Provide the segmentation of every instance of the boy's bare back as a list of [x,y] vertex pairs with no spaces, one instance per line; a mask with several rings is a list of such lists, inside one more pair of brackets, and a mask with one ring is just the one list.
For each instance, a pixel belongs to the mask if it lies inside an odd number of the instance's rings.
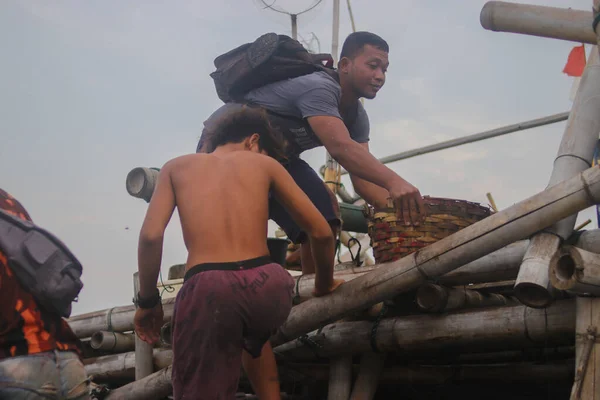
[[268,212],[268,197],[273,175],[268,167],[274,165],[267,156],[246,151],[238,151],[221,154],[196,154],[179,157],[170,162],[169,173],[183,231],[184,240],[189,253],[187,267],[207,262],[223,262],[244,260],[270,254],[266,245]]

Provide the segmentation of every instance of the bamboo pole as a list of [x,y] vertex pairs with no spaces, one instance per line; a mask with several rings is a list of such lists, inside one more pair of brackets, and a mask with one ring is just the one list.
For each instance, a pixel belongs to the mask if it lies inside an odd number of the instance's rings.
[[[326,149],[324,181],[327,186],[336,194],[339,182],[339,173],[338,175],[339,166],[338,162],[334,159]],[[333,0],[333,9],[332,32],[332,56],[334,61],[334,65],[337,66],[338,60],[339,29],[339,19],[340,7],[339,0]]]
[[[459,286],[475,283],[504,281],[514,279],[516,276],[527,245],[528,240],[514,243],[472,262],[467,264],[436,279],[437,282],[446,286]],[[389,264],[384,263],[371,266],[357,267],[352,264],[350,268],[334,271],[335,279],[342,279],[348,282],[380,268],[386,268]],[[303,302],[311,298],[314,287],[314,274],[307,274],[295,278],[295,294],[298,302]],[[585,242],[585,247],[600,250],[600,230],[584,232],[577,244]],[[592,236],[597,240],[588,240]]]
[[531,238],[519,270],[515,284],[515,295],[522,303],[532,307],[541,308],[546,307],[553,302],[556,295],[556,291],[550,283],[549,279],[548,270],[550,261],[561,244],[561,238],[554,233],[541,232]]
[[[87,375],[98,381],[104,381],[116,378],[127,378],[134,379],[135,375],[135,351],[84,359],[85,370]],[[163,368],[172,364],[173,355],[172,350],[160,349],[153,349],[153,362],[157,369]]]
[[562,290],[566,290],[580,294],[591,294],[596,296],[600,296],[600,255],[593,253],[571,246],[566,246],[557,252],[551,261],[550,266],[550,281],[555,288]]
[[[529,241],[525,240],[509,245],[486,256],[482,257],[438,278],[437,282],[446,286],[459,286],[473,283],[492,282],[514,279]],[[133,318],[136,308],[132,305],[111,308],[73,316],[67,320],[71,328],[80,339],[92,336],[95,332],[112,330],[116,332],[128,332],[133,330]],[[582,233],[577,240],[574,245],[581,249],[592,252],[600,253],[600,230],[590,230]],[[372,267],[357,267],[353,266],[345,270],[336,272],[335,277],[348,281],[352,280],[378,268],[387,267],[389,264],[380,264]],[[311,298],[311,292],[314,288],[314,275],[309,274],[294,279],[300,280],[298,285],[300,300],[304,301]],[[170,322],[175,298],[162,300],[165,313],[164,323]]]
[[[564,362],[538,365],[534,363],[471,365],[432,366],[395,366],[383,369],[379,382],[393,384],[445,384],[449,382],[491,382],[524,383],[573,382],[573,361]],[[169,395],[172,391],[171,376],[171,365],[143,379],[112,390],[106,398],[108,400],[159,400]],[[329,380],[329,366],[322,364],[289,364],[288,368],[317,380]],[[354,365],[353,370],[358,369]]]
[[[379,159],[381,163],[385,164],[410,158],[438,151],[492,138],[511,133],[551,124],[567,120],[570,112],[565,112],[531,120],[522,122],[478,133],[434,144],[384,157]],[[341,175],[349,174],[346,170],[342,170]]]
[[350,395],[352,380],[352,356],[342,356],[333,358],[330,360],[329,371],[329,378],[328,395],[327,400],[348,400]]
[[149,203],[154,190],[155,185],[158,180],[159,169],[155,168],[136,167],[129,172],[126,178],[126,190],[131,196],[144,199],[145,201]]
[[600,168],[594,167],[572,178],[490,216],[412,254],[344,284],[330,295],[312,299],[294,307],[287,320],[272,338],[272,342],[276,345],[284,343],[323,325],[419,286],[428,279],[435,278],[507,245],[516,239],[533,233],[554,222],[599,202],[600,188]]
[[597,334],[600,330],[600,298],[594,298],[578,297],[576,300],[576,371],[571,400],[600,400],[600,345]]
[[421,310],[428,312],[439,312],[457,309],[468,308],[513,305],[517,304],[516,300],[496,293],[489,293],[485,294],[477,291],[464,288],[449,288],[431,283],[427,283],[418,288],[415,299],[418,306]]
[[90,341],[90,345],[93,349],[98,350],[109,351],[115,353],[119,353],[131,351],[135,349],[135,339],[134,334],[125,334],[116,332],[100,331],[93,334]]
[[[135,342],[134,346],[135,350],[135,379],[138,380],[143,378],[153,373],[154,372],[153,359],[153,346],[139,338],[139,336],[134,333],[135,337]],[[139,291],[139,273],[135,272],[133,276],[134,284],[134,298]]]
[[480,15],[480,22],[483,28],[492,31],[509,32],[584,43],[597,44],[596,37],[592,29],[592,12],[569,9],[502,2],[498,1],[490,1],[483,6]]
[[[372,321],[336,322],[308,334],[309,341],[294,340],[278,346],[273,350],[278,354],[296,360],[311,360],[317,357],[330,357],[348,354],[359,354],[372,351],[373,344],[379,352],[393,352],[400,351],[407,355],[421,352],[457,349],[467,349],[471,351],[498,349],[506,350],[572,344],[574,336],[575,315],[573,299],[557,301],[554,305],[543,310],[519,306],[472,310],[445,314],[427,314],[385,319],[380,322],[373,336],[374,325]],[[312,348],[307,343],[318,343],[319,349]]]
[[[552,186],[573,176],[590,166],[600,130],[600,65],[597,51],[593,48],[582,78],[554,165],[551,177],[548,186]],[[520,268],[515,287],[515,294],[521,302],[532,307],[544,307],[552,302],[554,289],[550,283],[548,272],[551,258],[558,249],[562,240],[566,240],[571,235],[578,214],[574,213],[534,236],[531,240],[522,264]]]
[[171,365],[142,379],[123,386],[110,392],[108,396],[104,399],[111,400],[160,400],[170,395],[172,391],[171,379],[172,371]]
[[[135,311],[135,305],[130,305],[111,308],[78,315],[71,317],[67,321],[72,330],[78,338],[82,338],[91,337],[95,332],[102,331],[129,332],[134,330],[133,319]],[[175,298],[171,298],[162,300],[164,315],[164,322],[169,322],[172,316]]]
[[359,372],[349,400],[372,400],[374,397],[378,386],[385,362],[386,356],[385,354],[373,353],[367,353],[362,355]]
[[[520,265],[528,245],[528,240],[518,241],[469,263],[436,279],[439,284],[446,286],[463,286],[463,285],[514,280],[518,273]],[[588,230],[578,236],[575,245],[583,250],[600,253],[600,230]],[[311,298],[314,287],[314,274],[307,274],[295,278],[297,291],[298,301],[302,302]],[[384,263],[373,266],[363,267],[350,266],[342,271],[336,268],[335,277],[347,281],[355,279],[367,273],[388,265]]]

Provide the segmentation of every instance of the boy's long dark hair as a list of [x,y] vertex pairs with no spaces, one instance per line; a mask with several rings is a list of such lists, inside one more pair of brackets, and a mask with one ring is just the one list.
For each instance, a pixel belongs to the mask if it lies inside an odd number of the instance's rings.
[[206,143],[206,152],[211,154],[217,147],[230,143],[239,143],[248,137],[255,133],[259,134],[259,138],[258,145],[260,150],[264,150],[270,156],[280,161],[286,160],[286,157],[288,144],[279,130],[276,129],[270,124],[267,111],[259,107],[244,105],[241,109],[230,112],[218,119],[211,127],[204,132]]

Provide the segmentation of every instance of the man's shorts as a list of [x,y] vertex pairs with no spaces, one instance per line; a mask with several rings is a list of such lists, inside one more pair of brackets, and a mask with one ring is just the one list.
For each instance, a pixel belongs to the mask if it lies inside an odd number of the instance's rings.
[[[340,224],[340,219],[339,208],[335,196],[318,175],[305,161],[295,156],[283,165],[290,174],[296,183],[306,194],[315,206],[330,224]],[[306,239],[306,235],[294,221],[285,209],[276,199],[271,196],[269,206],[269,218],[275,222],[283,229],[290,240],[295,243],[303,243]]]
[[203,264],[190,268],[185,276],[185,282],[177,296],[173,318],[173,387],[175,399],[233,399],[237,390],[241,366],[242,348],[255,357],[260,356],[263,347],[270,337],[286,320],[291,309],[294,282],[289,273],[267,256],[241,262]]

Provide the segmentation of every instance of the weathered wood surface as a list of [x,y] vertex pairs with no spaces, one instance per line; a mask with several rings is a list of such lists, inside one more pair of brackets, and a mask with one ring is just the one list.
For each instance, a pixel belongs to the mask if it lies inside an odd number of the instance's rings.
[[109,400],[159,400],[164,398],[171,394],[172,390],[171,377],[172,368],[169,366],[142,379],[123,386],[110,392],[106,399]]
[[415,299],[418,306],[421,310],[428,312],[440,312],[458,309],[484,307],[514,305],[519,304],[515,299],[495,293],[483,293],[465,288],[449,288],[431,283],[427,283],[418,288]]
[[[133,319],[135,311],[135,305],[128,305],[96,311],[71,317],[67,321],[70,327],[79,338],[91,337],[95,332],[102,331],[129,332],[134,330]],[[162,301],[164,314],[164,323],[170,321],[172,316],[175,298],[170,298]]]
[[342,356],[340,357],[335,357],[330,360],[328,380],[329,380],[328,393],[327,400],[348,400],[349,398],[352,385],[352,356]]
[[522,303],[531,307],[540,308],[546,307],[552,303],[556,295],[555,290],[550,283],[548,272],[549,270],[549,263],[561,244],[561,238],[555,234],[551,233],[541,232],[532,237],[523,259],[515,284],[515,295]]
[[[404,354],[415,354],[426,351],[465,349],[471,352],[482,351],[521,349],[531,347],[563,346],[572,344],[574,339],[575,316],[574,299],[558,301],[546,310],[540,310],[521,306],[463,310],[458,312],[445,314],[427,314],[385,319],[381,321],[375,333],[374,342],[380,352],[400,352]],[[295,340],[274,348],[277,353],[295,360],[311,360],[317,357],[331,357],[346,354],[359,354],[372,351],[372,343],[373,321],[357,321],[355,322],[338,322],[330,324],[317,331],[311,332],[308,336],[318,347],[308,345],[303,341]]]
[[600,296],[600,254],[590,252],[571,246],[566,246],[559,250],[550,262],[549,274],[551,283],[555,288],[581,294]]
[[[590,167],[600,130],[600,66],[598,52],[594,46],[591,52],[588,62],[584,70],[581,80],[554,164],[548,187],[552,186],[573,176]],[[520,268],[515,287],[515,295],[524,304],[534,307],[544,307],[552,302],[554,291],[549,279],[548,272],[550,261],[558,249],[562,240],[566,240],[572,233],[577,217],[577,212],[556,222],[531,238],[529,246]]]
[[362,355],[358,375],[349,400],[372,400],[374,397],[378,387],[385,362],[386,356],[385,354],[373,353],[367,353]]
[[516,204],[410,255],[371,272],[342,285],[333,293],[327,296],[311,299],[293,308],[287,320],[272,338],[273,344],[278,345],[294,339],[323,325],[417,287],[428,279],[433,279],[505,246],[517,239],[533,233],[555,222],[600,201],[600,168],[593,167],[570,179]]
[[[104,381],[114,378],[129,378],[133,379],[135,376],[135,351],[130,352],[85,359],[83,361],[87,375],[92,376],[95,380]],[[172,364],[173,355],[171,350],[159,349],[153,349],[153,363],[158,370]]]
[[592,28],[592,13],[588,11],[531,5],[511,3],[496,1],[490,1],[485,4],[480,13],[480,22],[483,28],[494,31],[516,33],[584,43],[596,44],[597,39]]
[[[440,277],[436,281],[442,285],[451,286],[466,285],[472,283],[494,282],[512,279],[516,277],[522,259],[528,244],[527,239],[509,245],[492,253],[482,257]],[[133,330],[133,318],[136,308],[132,305],[111,308],[74,316],[67,320],[72,329],[79,338],[91,337],[96,331],[109,331],[111,326],[114,332],[127,332]],[[600,253],[600,228],[583,232],[575,243],[577,247],[590,252]],[[336,276],[349,281],[361,276],[380,267],[387,267],[389,264],[379,264],[372,267],[345,267],[341,272],[336,272]],[[301,299],[306,300],[312,297],[310,294],[314,288],[314,274],[309,274],[295,279],[300,279],[298,286]],[[164,323],[169,322],[171,318],[175,299],[171,298],[163,300],[163,309],[165,313]]]
[[[571,400],[600,400],[600,344],[598,338],[598,332],[600,332],[600,298],[578,297],[576,300],[576,355],[576,375]],[[586,344],[591,345],[591,351],[586,354]],[[595,331],[595,341],[594,335],[590,335],[590,331]],[[588,357],[587,361],[582,359]]]
[[[468,263],[461,267],[437,278],[436,282],[445,286],[454,286],[511,280],[515,279],[518,273],[520,265],[528,245],[529,240],[523,240],[511,244],[476,260]],[[385,267],[390,264],[385,263],[367,267],[361,267],[345,264],[343,269],[335,271],[335,277],[350,281],[378,268]],[[584,231],[578,238],[575,245],[585,250],[593,252],[600,253],[600,229]],[[302,303],[312,297],[312,291],[314,287],[314,274],[308,274],[296,278],[297,300]]]

